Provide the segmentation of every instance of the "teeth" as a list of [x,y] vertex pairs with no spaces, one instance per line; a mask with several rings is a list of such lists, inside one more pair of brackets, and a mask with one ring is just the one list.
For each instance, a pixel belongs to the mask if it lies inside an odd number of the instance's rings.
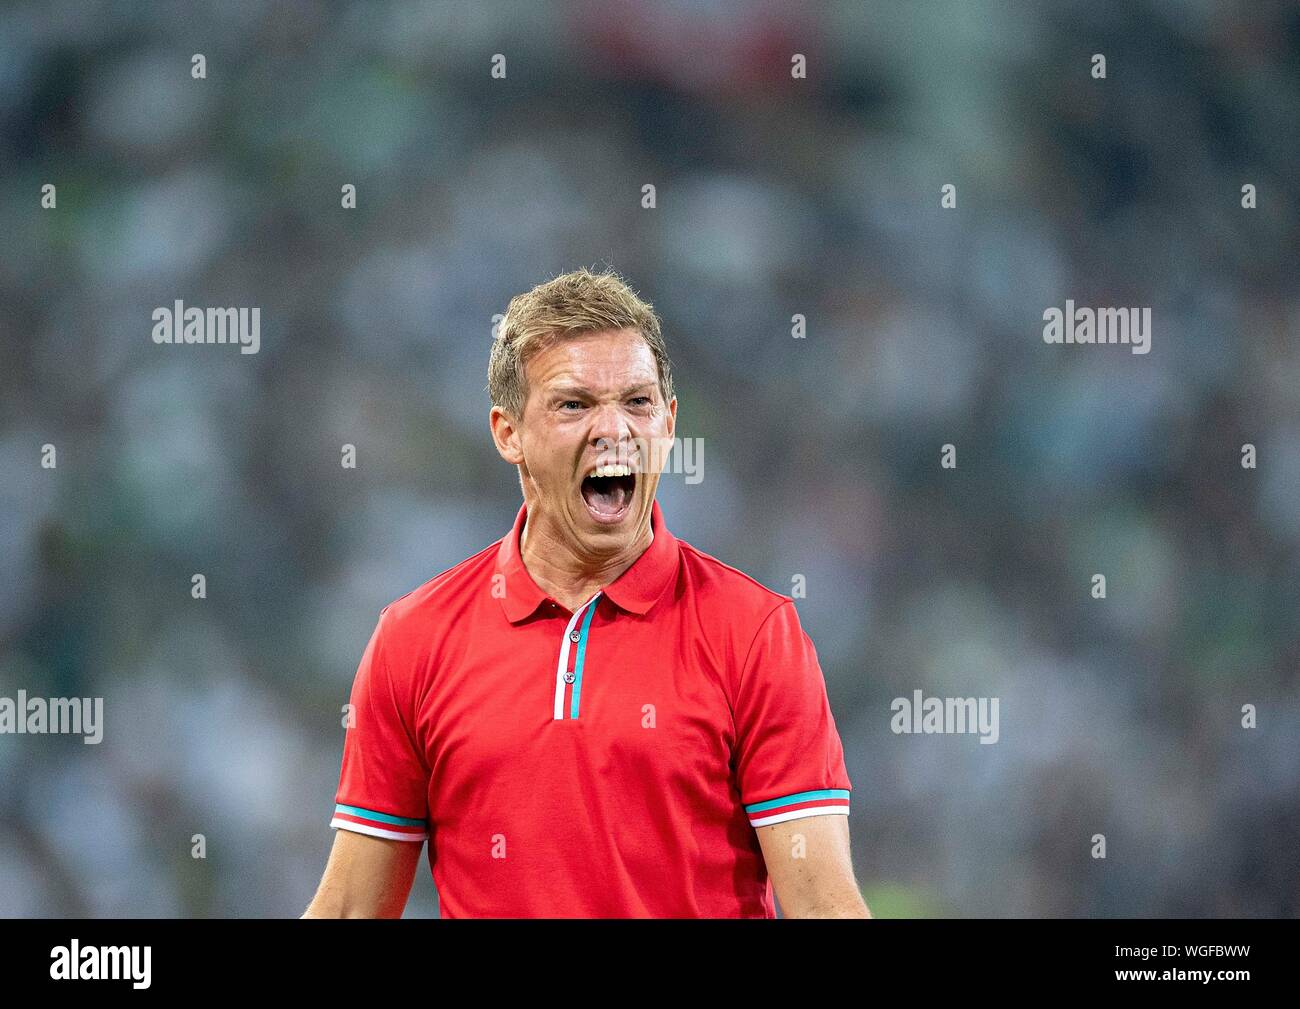
[[620,477],[633,475],[630,467],[626,465],[616,464],[598,466],[591,475],[597,477]]

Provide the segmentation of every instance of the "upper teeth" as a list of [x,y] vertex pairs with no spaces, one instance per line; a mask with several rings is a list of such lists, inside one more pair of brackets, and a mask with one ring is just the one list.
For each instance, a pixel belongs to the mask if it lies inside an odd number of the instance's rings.
[[591,475],[595,477],[617,477],[630,476],[632,472],[629,466],[620,464],[601,465],[595,469]]

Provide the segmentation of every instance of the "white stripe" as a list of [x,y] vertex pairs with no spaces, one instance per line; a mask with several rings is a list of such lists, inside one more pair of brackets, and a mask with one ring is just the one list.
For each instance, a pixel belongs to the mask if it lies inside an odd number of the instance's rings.
[[378,837],[396,840],[414,842],[423,842],[428,837],[427,833],[415,834],[403,833],[339,818],[336,817],[330,821],[330,828],[341,828],[360,833]]
[[565,630],[556,675],[556,687],[554,699],[553,720],[562,720],[564,716],[564,702],[565,685],[564,676],[567,671],[571,642],[570,636],[580,620],[587,607],[593,604],[600,594],[599,590],[591,599],[573,614]]
[[757,827],[815,815],[837,814],[848,815],[850,809],[846,806],[816,806],[750,819],[751,825]]

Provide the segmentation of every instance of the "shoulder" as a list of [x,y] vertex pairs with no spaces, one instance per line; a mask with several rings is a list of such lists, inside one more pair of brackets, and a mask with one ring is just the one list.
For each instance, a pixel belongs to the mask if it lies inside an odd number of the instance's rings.
[[415,637],[426,639],[434,625],[445,625],[453,621],[466,608],[474,604],[489,587],[501,541],[497,540],[473,555],[434,576],[414,589],[388,603],[380,611],[380,626],[387,640]]
[[767,618],[787,603],[793,604],[793,599],[766,586],[742,571],[679,539],[683,574],[707,621],[727,624],[741,637],[752,639]]
[[[682,542],[682,579],[694,597],[697,633],[707,645],[703,652],[711,657],[723,674],[729,699],[734,704],[746,669],[756,649],[764,649],[770,654],[794,654],[796,645],[806,640],[792,597],[769,588],[743,572],[688,544]],[[774,676],[784,672],[769,662],[770,672]]]

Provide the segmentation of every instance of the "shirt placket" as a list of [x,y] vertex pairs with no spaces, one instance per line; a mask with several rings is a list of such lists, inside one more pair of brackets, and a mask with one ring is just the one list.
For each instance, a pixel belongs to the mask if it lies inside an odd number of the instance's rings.
[[579,714],[581,684],[590,625],[601,593],[597,592],[590,600],[573,613],[566,626],[557,665],[553,709],[553,720],[576,719]]

